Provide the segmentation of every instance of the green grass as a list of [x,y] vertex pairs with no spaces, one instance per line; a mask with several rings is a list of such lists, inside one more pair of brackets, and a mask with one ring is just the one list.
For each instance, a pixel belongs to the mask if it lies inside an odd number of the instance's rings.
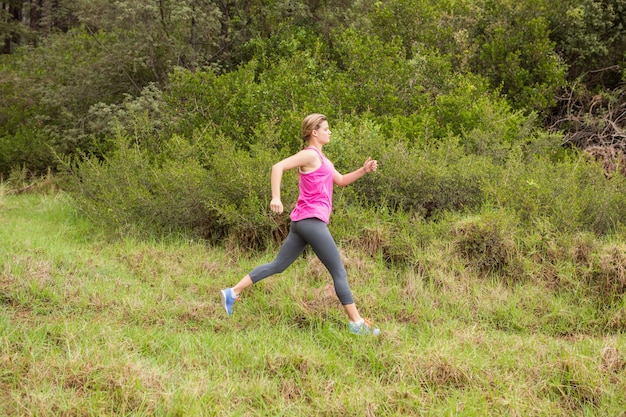
[[290,269],[251,288],[228,318],[219,303],[219,289],[233,284],[258,263],[272,259],[273,252],[252,256],[175,238],[147,241],[131,237],[110,239],[78,216],[66,195],[0,195],[0,415],[15,416],[421,416],[625,416],[626,404],[626,339],[620,331],[602,332],[603,314],[590,300],[577,298],[577,289],[567,292],[552,290],[539,280],[527,279],[511,285],[469,273],[448,253],[446,241],[431,245],[420,254],[420,270],[394,269],[351,248],[343,248],[351,285],[361,311],[383,329],[380,338],[358,337],[348,334],[344,313],[323,290],[330,280],[314,255],[298,260]]

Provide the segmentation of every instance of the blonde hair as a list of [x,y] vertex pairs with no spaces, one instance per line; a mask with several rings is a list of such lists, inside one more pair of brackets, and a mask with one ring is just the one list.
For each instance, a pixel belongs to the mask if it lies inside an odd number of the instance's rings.
[[302,123],[302,137],[303,147],[306,147],[307,142],[310,138],[311,133],[315,130],[319,129],[322,122],[327,120],[326,116],[322,114],[314,113],[309,115],[305,117]]

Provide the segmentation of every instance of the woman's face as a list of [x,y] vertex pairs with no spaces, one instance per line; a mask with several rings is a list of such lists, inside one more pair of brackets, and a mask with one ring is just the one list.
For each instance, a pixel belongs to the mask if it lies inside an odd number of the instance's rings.
[[329,129],[329,126],[327,121],[322,121],[322,122],[319,127],[319,128],[313,131],[314,135],[317,139],[320,144],[326,144],[330,142],[330,138],[331,132]]

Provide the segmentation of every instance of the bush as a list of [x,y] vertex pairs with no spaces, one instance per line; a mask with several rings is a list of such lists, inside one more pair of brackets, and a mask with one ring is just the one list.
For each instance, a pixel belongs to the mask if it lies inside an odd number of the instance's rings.
[[401,46],[401,42],[398,38],[385,42],[375,36],[358,33],[352,29],[336,34],[333,52],[339,71],[335,71],[333,77],[328,86],[329,93],[344,114],[371,112],[376,115],[397,114],[408,115],[415,110],[415,97],[419,100],[422,94],[421,88],[414,78],[415,74],[414,64],[407,60]]
[[482,274],[497,273],[505,273],[514,278],[519,279],[519,273],[512,273],[518,265],[516,264],[517,250],[515,243],[516,230],[511,221],[515,218],[509,214],[494,212],[484,212],[477,216],[472,216],[464,218],[452,226],[453,245],[455,252],[465,260],[467,266]]
[[[115,48],[120,40],[116,35],[100,32],[94,35],[82,29],[75,29],[64,35],[55,34],[48,37],[37,47],[23,47],[6,59],[7,65],[0,65],[0,92],[7,95],[0,100],[0,133],[2,150],[8,149],[0,162],[0,174],[17,164],[24,164],[32,171],[43,173],[49,168],[56,169],[58,157],[92,153],[101,155],[109,150],[105,138],[107,132],[97,130],[110,122],[110,115],[101,110],[114,103],[129,101],[129,93],[142,95],[142,88],[154,79],[144,72],[148,69],[125,60],[128,56],[112,57],[110,51],[122,51],[122,55],[129,53],[127,48]],[[23,143],[33,140],[33,152],[23,148]]]
[[485,182],[484,189],[487,200],[498,207],[514,210],[525,224],[531,224],[537,219],[546,217],[560,232],[589,231],[601,234],[607,234],[623,225],[625,220],[626,200],[623,195],[626,191],[626,180],[622,177],[606,178],[603,169],[599,164],[590,162],[583,155],[573,153],[554,162],[551,155],[536,155],[527,160],[519,148],[517,152],[512,152],[505,166]]
[[46,135],[31,126],[26,125],[17,129],[16,132],[10,135],[0,136],[0,178],[3,177],[7,178],[12,170],[18,168],[23,168],[33,173],[38,174],[45,173],[49,167],[56,167],[56,160]]
[[[579,0],[560,2],[553,7],[550,16],[552,30],[551,37],[557,43],[559,52],[568,65],[570,79],[583,78],[592,88],[599,84],[611,89],[617,86],[621,81],[618,67],[622,67],[626,59],[623,53],[626,40],[626,0]],[[591,71],[589,70],[606,69],[602,71]]]
[[[549,39],[548,22],[544,17],[534,15],[537,11],[519,3],[504,1],[489,3],[491,7],[487,7],[483,16],[484,21],[475,26],[476,32],[473,37],[479,52],[474,56],[471,67],[474,72],[486,76],[490,81],[493,88],[500,88],[516,109],[531,109],[542,113],[548,111],[555,103],[556,91],[565,85],[565,67],[554,50],[555,44]],[[531,9],[533,15],[528,15]]]
[[[406,56],[411,57],[426,45],[439,51],[450,60],[455,72],[465,74],[471,73],[485,76],[492,88],[502,91],[515,109],[543,112],[549,109],[554,103],[555,92],[564,85],[566,68],[555,51],[556,45],[550,37],[550,24],[547,17],[556,6],[543,0],[520,2],[501,0],[480,3],[461,1],[416,1],[394,0],[378,4],[371,14],[372,28],[364,28],[388,41],[396,37],[401,39]],[[554,26],[569,26],[560,22]]]
[[[333,134],[326,151],[340,172],[347,173],[359,167],[368,155],[379,160],[379,171],[338,192],[337,209],[349,204],[358,211],[385,209],[417,219],[434,220],[448,212],[476,213],[485,203],[496,208],[510,208],[525,225],[544,217],[562,231],[585,229],[604,234],[623,222],[623,180],[606,181],[600,170],[560,149],[556,136],[533,133],[536,118],[513,110],[511,105],[492,91],[483,77],[455,74],[449,58],[417,47],[411,59],[405,59],[401,43],[351,31],[331,34],[338,44],[326,45],[319,39],[309,49],[293,48],[283,56],[261,62],[253,60],[231,72],[180,70],[171,75],[171,87],[162,97],[148,87],[138,98],[129,98],[120,105],[93,105],[90,112],[107,133],[118,131],[118,142],[103,138],[115,151],[101,161],[92,157],[77,164],[83,196],[101,204],[97,211],[107,207],[101,196],[110,193],[112,213],[121,218],[111,222],[119,224],[151,221],[159,231],[190,229],[194,234],[219,241],[237,235],[245,246],[258,247],[280,239],[288,218],[269,215],[269,175],[271,164],[301,148],[298,133],[302,118],[309,112],[327,113]],[[296,200],[296,171],[284,175],[283,197],[287,213]],[[383,245],[402,247],[402,238],[389,237]],[[379,65],[372,69],[363,62],[375,58]]]
[[430,217],[449,210],[467,210],[480,206],[484,197],[480,185],[484,176],[489,175],[491,163],[484,158],[465,154],[463,147],[458,143],[458,139],[451,137],[444,143],[434,143],[423,147],[411,146],[402,138],[383,136],[381,127],[370,120],[360,119],[359,124],[340,123],[334,129],[328,152],[340,172],[355,170],[368,156],[378,160],[379,168],[377,172],[366,176],[353,185],[346,193],[356,202],[370,206],[387,207],[393,210],[404,210],[417,213],[424,217]]
[[185,136],[191,136],[196,129],[204,129],[208,126],[237,145],[245,148],[264,138],[256,135],[258,125],[271,122],[281,139],[274,144],[279,147],[287,146],[292,151],[299,149],[301,142],[291,138],[297,138],[302,119],[308,113],[321,112],[332,118],[332,109],[324,83],[325,67],[317,53],[303,52],[281,60],[259,74],[260,64],[254,61],[242,66],[235,71],[224,74],[218,74],[212,71],[194,72],[179,70],[172,75],[170,91],[165,96],[178,125],[178,132]]
[[123,233],[136,228],[148,233],[165,234],[184,229],[191,230],[204,227],[200,223],[201,219],[211,219],[210,213],[205,209],[200,185],[206,182],[206,173],[194,160],[180,161],[169,161],[159,167],[147,152],[136,146],[123,145],[103,161],[93,157],[79,160],[73,168],[75,175],[70,177],[70,185],[76,196],[83,212],[92,220],[110,230]]
[[[255,145],[251,152],[241,150],[217,133],[206,131],[195,135],[191,140],[175,135],[163,143],[158,154],[123,136],[116,138],[117,148],[109,157],[102,160],[92,157],[76,161],[72,166],[69,186],[76,194],[83,211],[93,220],[120,233],[135,228],[146,233],[166,234],[182,232],[217,243],[222,242],[254,248],[270,245],[276,229],[285,228],[285,219],[270,215],[268,210],[270,197],[269,183],[270,169],[276,157],[271,146]],[[290,201],[294,195],[288,190],[298,188],[289,183],[284,194],[285,201]],[[291,182],[287,174],[284,182]]]
[[440,128],[439,136],[454,135],[460,137],[466,153],[490,157],[494,162],[501,163],[505,160],[513,145],[517,144],[523,141],[529,136],[536,121],[534,115],[526,116],[518,111],[513,111],[509,103],[505,100],[496,96],[484,83],[483,79],[475,77],[459,77],[455,86],[449,93],[438,96],[432,110]]

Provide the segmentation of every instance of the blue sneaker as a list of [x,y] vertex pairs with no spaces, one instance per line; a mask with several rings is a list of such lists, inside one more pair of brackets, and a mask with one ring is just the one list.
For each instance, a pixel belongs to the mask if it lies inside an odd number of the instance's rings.
[[373,327],[371,322],[367,319],[363,319],[359,322],[349,322],[349,329],[351,333],[359,335],[369,335],[380,336],[380,329]]
[[231,287],[221,291],[222,304],[226,311],[228,315],[232,315],[232,308],[234,304],[235,301],[239,299],[239,296],[234,293]]

